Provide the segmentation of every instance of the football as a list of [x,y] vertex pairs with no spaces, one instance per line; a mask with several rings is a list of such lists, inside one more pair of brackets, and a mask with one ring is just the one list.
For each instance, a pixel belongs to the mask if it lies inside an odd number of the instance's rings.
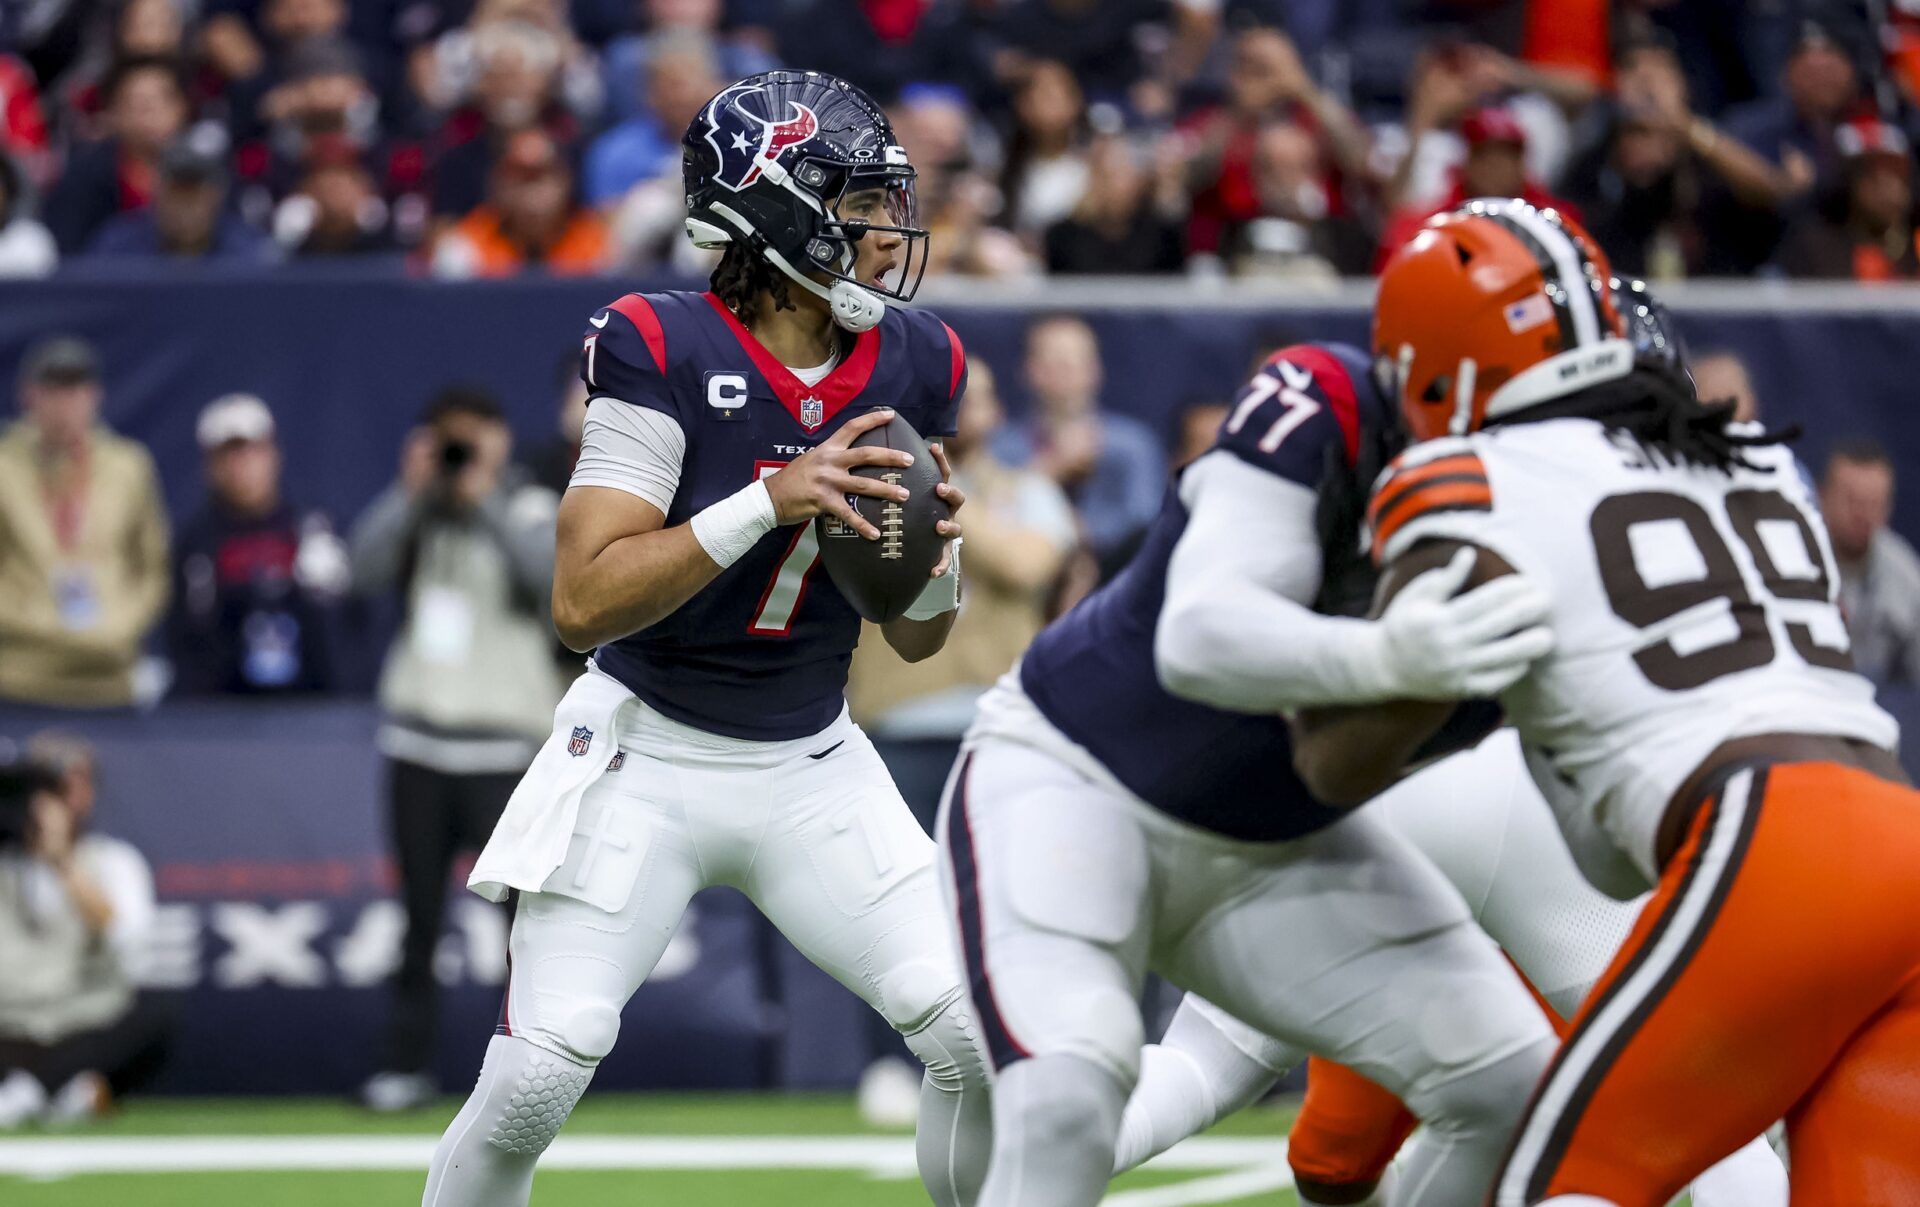
[[949,518],[952,510],[934,491],[941,480],[939,466],[924,441],[906,420],[898,416],[854,439],[852,447],[882,446],[911,453],[915,461],[905,469],[865,465],[854,472],[893,481],[911,491],[905,502],[849,495],[849,502],[882,534],[878,540],[867,540],[836,516],[826,515],[815,520],[822,561],[843,595],[865,619],[882,624],[902,616],[927,586],[932,569],[939,563],[944,541],[935,528],[938,521]]

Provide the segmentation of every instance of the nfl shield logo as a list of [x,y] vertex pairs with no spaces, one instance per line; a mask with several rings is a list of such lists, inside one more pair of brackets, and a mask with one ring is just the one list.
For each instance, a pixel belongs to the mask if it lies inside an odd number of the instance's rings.
[[612,757],[606,769],[608,773],[619,772],[624,765],[625,751],[617,751]]
[[593,732],[590,728],[583,726],[576,726],[572,731],[568,745],[568,751],[572,757],[581,757],[587,753],[593,737]]
[[811,429],[818,427],[823,421],[824,413],[822,401],[815,397],[807,397],[801,401],[801,421],[804,427]]

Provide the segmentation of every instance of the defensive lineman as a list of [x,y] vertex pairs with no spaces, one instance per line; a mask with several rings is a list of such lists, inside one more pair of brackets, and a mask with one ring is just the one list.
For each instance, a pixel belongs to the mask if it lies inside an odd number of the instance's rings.
[[[1479,924],[1497,941],[1553,1012],[1561,1030],[1625,939],[1642,902],[1614,900],[1586,883],[1567,851],[1548,806],[1528,776],[1516,734],[1505,728],[1477,746],[1405,779],[1366,807],[1408,840],[1460,891]],[[1261,1034],[1191,996],[1183,1003],[1162,1041],[1144,1054],[1142,1082],[1128,1103],[1115,1170],[1129,1169],[1262,1096],[1302,1056],[1298,1048]],[[1313,1060],[1306,1103],[1292,1126],[1288,1155],[1302,1204],[1378,1207],[1407,1201],[1394,1191],[1390,1161],[1414,1122],[1394,1097],[1329,1061]],[[1786,1172],[1764,1139],[1757,1139],[1695,1181],[1690,1190],[1694,1207],[1779,1207],[1787,1201]],[[1664,310],[1641,282],[1614,282],[1614,305],[1626,321],[1643,372],[1668,379],[1683,393],[1693,389],[1681,342]],[[1367,481],[1335,477],[1322,484],[1322,513],[1346,517],[1345,524],[1322,524],[1322,537],[1332,551],[1357,546]],[[1340,592],[1343,601],[1371,600],[1374,574],[1354,565],[1354,587]]]
[[[1518,202],[1480,200],[1431,222],[1385,266],[1374,323],[1375,348],[1393,365],[1393,391],[1417,440],[1376,489],[1370,514],[1385,598],[1433,564],[1473,564],[1475,580],[1497,581],[1518,566],[1551,587],[1556,647],[1501,696],[1582,873],[1616,897],[1653,889],[1627,941],[1584,1005],[1520,1127],[1493,1200],[1501,1206],[1657,1207],[1711,1162],[1785,1115],[1792,1155],[1792,1202],[1808,1206],[1920,1202],[1920,928],[1920,895],[1910,870],[1920,855],[1920,803],[1892,754],[1899,730],[1851,667],[1830,549],[1795,459],[1774,438],[1729,427],[1730,407],[1711,408],[1641,369],[1606,290],[1605,257],[1572,221]],[[1364,800],[1449,710],[1446,705],[1331,711],[1308,719],[1297,753],[1302,773],[1329,799]]]
[[1315,534],[1315,488],[1331,456],[1349,467],[1363,457],[1361,408],[1379,408],[1360,352],[1304,345],[1279,352],[1241,395],[1212,450],[1187,470],[1135,559],[1117,579],[1042,634],[1021,664],[985,699],[944,802],[940,834],[973,1000],[996,1069],[994,1162],[981,1202],[992,1207],[1084,1207],[1097,1202],[1110,1173],[1122,1107],[1138,1075],[1143,1036],[1134,994],[1149,967],[1278,1036],[1339,1058],[1398,1091],[1430,1125],[1409,1172],[1422,1207],[1463,1207],[1483,1201],[1513,1123],[1551,1045],[1551,1031],[1522,985],[1432,866],[1377,822],[1318,805],[1293,776],[1283,709],[1321,701],[1472,693],[1502,686],[1542,652],[1534,592],[1515,579],[1506,591],[1452,597],[1459,580],[1438,572],[1378,624],[1312,613],[1323,570]]
[[[424,1207],[525,1207],[535,1165],[614,1042],[622,1006],[653,968],[695,890],[718,883],[740,888],[812,959],[883,1013],[927,1064],[918,1147],[923,1181],[938,1207],[970,1205],[984,1176],[991,1127],[984,1077],[933,875],[933,845],[912,818],[867,739],[847,717],[841,690],[860,620],[818,565],[812,517],[830,512],[877,538],[844,498],[904,490],[849,473],[856,465],[904,465],[905,453],[847,447],[897,409],[923,436],[949,435],[964,384],[964,350],[937,318],[886,303],[912,296],[926,232],[915,228],[913,171],[882,112],[860,91],[833,77],[783,70],[743,80],[711,99],[684,136],[690,235],[726,249],[709,294],[628,295],[593,316],[585,336],[584,379],[592,392],[581,457],[560,513],[553,612],[562,637],[595,657],[556,713],[556,726],[475,868],[470,885],[493,900],[520,890],[504,1011],[475,1090],[434,1155]],[[958,564],[950,549],[919,602],[884,635],[909,660],[930,655],[944,642],[958,598]],[[957,509],[962,495],[943,483],[940,494]]]

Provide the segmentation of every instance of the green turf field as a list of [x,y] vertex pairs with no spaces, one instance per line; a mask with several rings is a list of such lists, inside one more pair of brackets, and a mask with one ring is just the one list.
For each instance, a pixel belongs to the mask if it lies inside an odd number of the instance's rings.
[[[382,1207],[417,1204],[431,1142],[459,1105],[453,1098],[430,1110],[393,1121],[325,1100],[227,1100],[134,1101],[120,1116],[82,1133],[26,1131],[0,1138],[0,1202],[10,1207]],[[589,1095],[544,1163],[532,1201],[538,1207],[901,1207],[927,1202],[913,1175],[910,1136],[865,1128],[848,1098],[839,1096]],[[1294,1207],[1279,1143],[1293,1108],[1276,1106],[1247,1111],[1149,1169],[1118,1181],[1107,1202],[1114,1207],[1254,1207]]]

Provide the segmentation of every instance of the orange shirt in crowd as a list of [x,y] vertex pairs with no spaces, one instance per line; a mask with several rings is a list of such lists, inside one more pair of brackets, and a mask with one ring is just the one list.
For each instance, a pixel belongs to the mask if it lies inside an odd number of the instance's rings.
[[534,255],[503,233],[498,211],[490,204],[480,204],[441,238],[454,246],[435,249],[435,265],[459,264],[451,275],[501,277],[514,275],[533,266],[557,275],[584,275],[606,269],[610,248],[610,233],[605,222],[593,211],[580,208],[544,255]]

